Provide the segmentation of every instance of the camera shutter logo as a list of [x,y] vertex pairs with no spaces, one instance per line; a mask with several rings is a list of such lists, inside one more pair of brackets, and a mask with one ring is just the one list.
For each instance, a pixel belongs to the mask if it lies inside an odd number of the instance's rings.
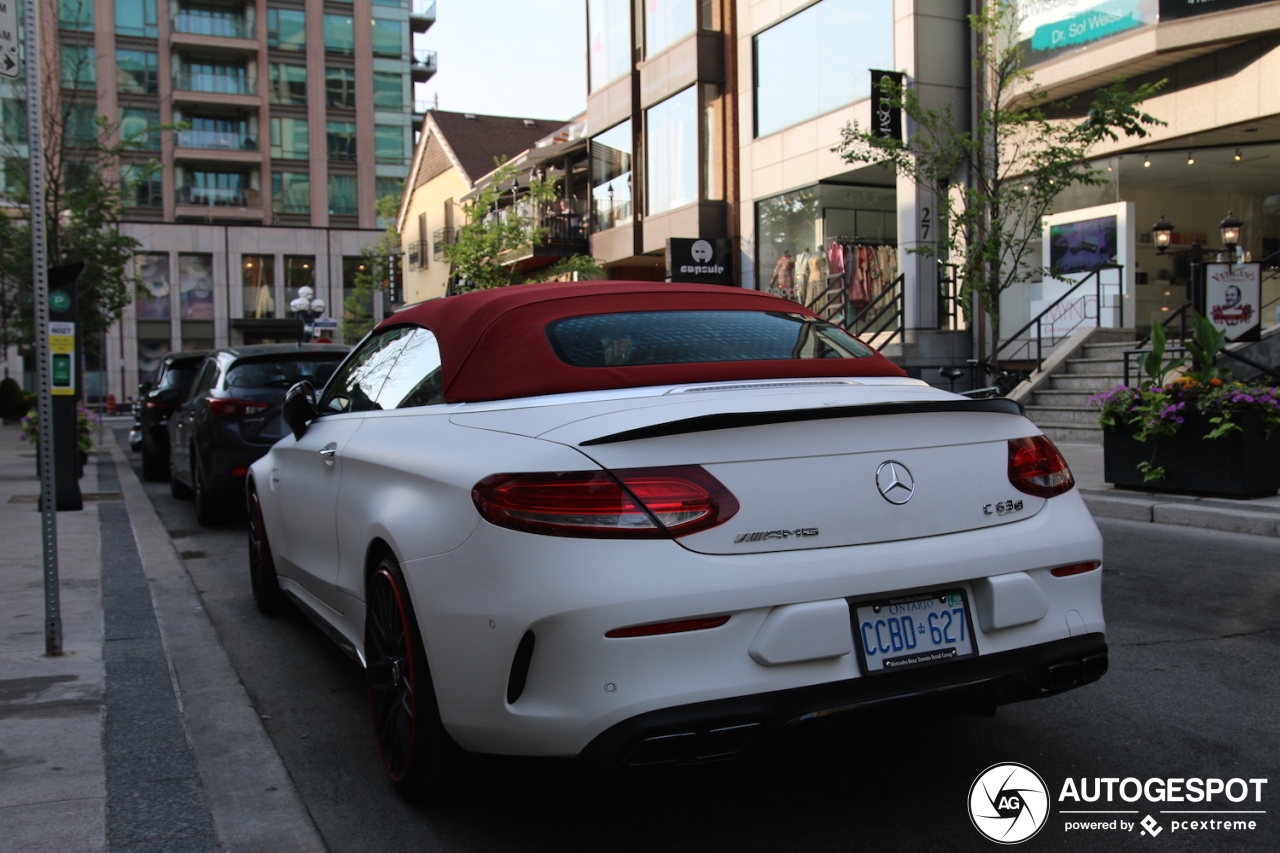
[[1032,768],[1016,763],[1002,763],[991,766],[976,778],[969,792],[968,809],[975,828],[988,839],[1003,844],[1016,844],[1033,837],[1045,824],[1049,814],[1050,800],[1047,788],[1042,778]]
[[706,264],[711,261],[714,256],[714,250],[711,244],[705,240],[699,240],[692,244],[690,252],[694,261],[699,264]]

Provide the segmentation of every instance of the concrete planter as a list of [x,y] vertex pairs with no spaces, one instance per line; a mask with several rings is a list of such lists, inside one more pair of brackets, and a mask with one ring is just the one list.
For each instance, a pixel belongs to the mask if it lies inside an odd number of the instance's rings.
[[[1104,480],[1124,488],[1168,491],[1239,498],[1270,496],[1280,491],[1280,433],[1268,438],[1257,413],[1244,411],[1234,419],[1243,429],[1215,439],[1204,438],[1212,428],[1206,417],[1192,412],[1176,434],[1142,442],[1135,439],[1131,428],[1104,429]],[[1165,468],[1166,477],[1147,482],[1137,465],[1150,461]]]

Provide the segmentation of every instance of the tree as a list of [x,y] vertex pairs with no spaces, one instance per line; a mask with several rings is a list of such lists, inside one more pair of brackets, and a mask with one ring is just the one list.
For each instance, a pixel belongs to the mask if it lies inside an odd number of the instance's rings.
[[587,281],[600,280],[605,277],[604,269],[600,265],[599,260],[587,255],[577,254],[562,259],[551,265],[539,270],[529,278],[528,282],[545,282],[565,280],[575,280]]
[[353,293],[344,299],[343,337],[346,342],[354,342],[363,338],[374,326],[373,301],[378,293],[390,288],[389,265],[399,265],[401,250],[400,235],[394,224],[400,200],[398,195],[387,195],[376,202],[378,216],[389,220],[391,224],[377,239],[365,245],[362,250],[360,267],[353,279]]
[[[147,180],[159,167],[158,160],[145,154],[148,149],[158,150],[159,132],[172,127],[151,124],[131,134],[122,134],[120,124],[95,115],[93,56],[87,51],[64,45],[61,52],[41,52],[42,106],[41,119],[46,246],[50,266],[78,260],[86,264],[77,284],[77,308],[81,337],[87,349],[96,350],[101,334],[118,319],[124,307],[144,292],[141,281],[124,270],[142,244],[118,230],[129,183],[120,181],[121,169],[126,163],[133,171],[133,182]],[[26,142],[24,124],[10,116],[0,147],[5,159],[7,181],[0,195],[0,245],[6,248],[0,255],[0,347],[32,341],[32,238],[26,156],[18,156]],[[18,83],[12,89],[18,96],[9,106],[22,116],[26,114],[26,87]]]
[[1085,162],[1091,150],[1104,141],[1147,136],[1149,127],[1165,123],[1138,108],[1161,88],[1164,82],[1141,85],[1131,92],[1122,78],[1097,92],[1082,119],[1061,118],[1070,108],[1051,103],[1026,66],[1025,52],[1016,39],[1020,23],[1015,4],[1006,0],[992,0],[980,13],[968,16],[977,47],[973,63],[981,89],[978,109],[967,130],[948,105],[939,109],[926,106],[912,88],[883,83],[882,91],[911,119],[915,129],[908,141],[878,137],[855,122],[842,129],[842,142],[833,149],[851,163],[884,163],[937,198],[937,209],[945,216],[936,245],[916,250],[956,262],[961,292],[992,318],[992,328],[998,330],[1000,295],[1015,285],[1057,273],[1033,263],[1040,239],[1040,223],[1060,193],[1075,184],[1102,184],[1102,173]]
[[475,197],[463,205],[466,222],[456,230],[455,241],[444,248],[445,259],[452,265],[455,293],[494,288],[514,284],[521,279],[504,258],[516,250],[540,243],[547,231],[539,225],[539,207],[555,199],[555,179],[533,178],[526,194],[507,207],[500,207],[501,195],[512,190],[503,188],[514,181],[518,174],[515,167],[499,160],[498,167]]

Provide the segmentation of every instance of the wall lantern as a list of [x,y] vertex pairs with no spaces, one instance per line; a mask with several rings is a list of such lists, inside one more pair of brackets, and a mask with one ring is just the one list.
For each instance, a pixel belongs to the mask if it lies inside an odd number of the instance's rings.
[[1156,247],[1162,251],[1170,246],[1174,227],[1171,223],[1166,220],[1163,216],[1152,226],[1152,232]]
[[1233,212],[1229,211],[1227,215],[1221,222],[1219,226],[1223,245],[1227,250],[1234,250],[1240,241],[1241,231],[1243,225],[1242,221],[1234,217]]

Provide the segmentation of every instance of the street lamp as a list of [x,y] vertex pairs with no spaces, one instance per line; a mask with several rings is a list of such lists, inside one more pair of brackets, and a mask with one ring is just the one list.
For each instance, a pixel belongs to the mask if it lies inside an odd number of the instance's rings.
[[[1202,278],[1205,249],[1196,237],[1187,249],[1170,249],[1175,226],[1162,216],[1152,227],[1151,231],[1159,255],[1186,255],[1191,266],[1191,279],[1193,308],[1199,313],[1205,314],[1205,288]],[[1241,236],[1243,222],[1234,216],[1233,212],[1229,211],[1220,223],[1219,227],[1223,248],[1206,250],[1226,254],[1229,264],[1234,261]]]
[[304,343],[310,341],[312,336],[312,323],[324,314],[326,306],[324,299],[316,298],[313,288],[307,286],[303,286],[298,289],[298,297],[291,301],[290,308],[295,318],[300,320],[304,323],[303,338]]

